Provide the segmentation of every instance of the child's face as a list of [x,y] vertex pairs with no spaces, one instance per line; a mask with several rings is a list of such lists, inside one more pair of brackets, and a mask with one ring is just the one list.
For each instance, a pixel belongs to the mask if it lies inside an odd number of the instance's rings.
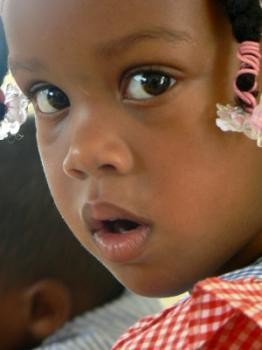
[[[262,153],[253,142],[240,135],[222,132],[215,126],[216,102],[233,102],[232,82],[236,72],[235,45],[229,25],[214,1],[170,0],[131,1],[113,0],[22,0],[8,0],[4,15],[13,72],[21,88],[35,95],[39,147],[48,181],[58,208],[78,239],[128,287],[139,293],[151,295],[169,295],[187,288],[198,279],[213,273],[226,270],[249,262],[261,253],[262,205]],[[135,221],[139,226],[132,225],[115,219]]]

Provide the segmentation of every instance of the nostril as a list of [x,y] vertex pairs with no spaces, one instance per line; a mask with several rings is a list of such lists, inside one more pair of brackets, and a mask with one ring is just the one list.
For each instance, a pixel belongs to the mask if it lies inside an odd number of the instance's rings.
[[63,162],[63,172],[69,177],[79,179],[81,180],[86,178],[87,175],[83,166],[79,152],[71,148],[70,148]]
[[103,170],[107,170],[109,171],[114,170],[112,171],[116,170],[116,167],[114,165],[110,164],[103,164],[98,167],[98,168]]
[[77,179],[82,180],[84,180],[86,177],[87,176],[85,172],[81,170],[76,168],[77,167],[70,167],[66,166],[69,164],[65,163],[64,163],[63,167],[63,171],[68,177]]
[[71,169],[69,173],[69,176],[75,178],[77,178],[81,180],[86,178],[87,175],[83,171],[75,169]]
[[123,141],[116,138],[114,140],[94,134],[89,137],[75,139],[70,142],[69,148],[64,159],[63,166],[64,172],[71,177],[76,177],[79,179],[84,179],[88,176],[99,176],[104,173],[110,173],[127,174],[133,166],[133,158],[129,148]]

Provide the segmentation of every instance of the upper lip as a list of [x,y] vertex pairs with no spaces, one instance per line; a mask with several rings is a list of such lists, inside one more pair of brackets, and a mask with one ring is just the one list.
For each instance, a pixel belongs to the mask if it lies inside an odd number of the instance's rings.
[[104,221],[115,220],[129,220],[137,223],[140,225],[150,226],[151,224],[148,220],[144,218],[130,212],[113,204],[106,202],[101,202],[92,204],[87,203],[83,206],[82,211],[82,217],[86,225],[91,232],[93,234],[99,230],[104,229]]

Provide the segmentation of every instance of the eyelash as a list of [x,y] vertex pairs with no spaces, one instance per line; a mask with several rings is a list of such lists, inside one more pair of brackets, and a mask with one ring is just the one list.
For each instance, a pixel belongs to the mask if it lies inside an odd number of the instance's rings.
[[[153,83],[153,87],[156,87],[155,83],[157,83],[158,78],[162,76],[161,83],[167,83],[168,86],[172,81],[172,86],[168,87],[164,87],[165,91],[155,95],[152,92],[152,98],[145,98],[140,99],[140,101],[144,101],[154,98],[154,99],[163,94],[168,90],[170,90],[177,83],[177,79],[174,74],[170,73],[168,67],[159,66],[153,65],[155,66],[142,66],[144,67],[134,69],[130,71],[130,70],[120,79],[120,83],[119,88],[125,100],[126,91],[125,91],[133,78],[140,76],[140,79],[136,79],[136,82],[140,83],[144,82],[151,76],[155,76],[151,79],[151,83]],[[135,99],[132,101],[139,101]]]
[[[123,98],[123,101],[141,104],[147,104],[164,94],[174,87],[177,83],[177,80],[173,74],[169,73],[167,67],[159,66],[143,66],[124,73],[120,79],[119,90]],[[59,113],[70,106],[70,101],[66,94],[58,87],[46,82],[37,82],[32,85],[26,92],[27,97],[38,111],[43,114],[52,115]],[[38,95],[40,93],[44,94],[44,92],[49,90],[54,97],[54,102],[57,97],[56,94],[63,98],[62,102],[68,105],[64,107],[60,105],[61,109],[57,109],[50,104],[52,110],[48,112],[43,111],[39,105],[39,101],[37,101]],[[136,94],[141,96],[135,97],[130,96]],[[160,89],[158,89],[158,84],[161,84]],[[47,99],[51,96],[46,95]],[[148,88],[147,84],[149,84],[149,90]]]
[[33,102],[35,98],[37,93],[47,87],[52,85],[44,82],[34,82],[36,83],[31,83],[31,85],[25,89],[25,94],[30,101]]
[[[26,94],[28,98],[39,113],[46,114],[55,115],[53,114],[61,113],[61,111],[66,109],[70,106],[70,102],[66,94],[58,87],[54,85],[44,82],[39,82],[34,84],[27,90]],[[50,91],[54,94],[48,97],[53,97],[55,100],[57,97],[57,93],[63,98],[62,103],[67,104],[67,106],[66,107],[61,109],[57,109],[50,104],[51,108],[55,109],[54,110],[50,112],[46,112],[42,111],[40,105],[42,104],[37,101],[38,97],[38,94],[44,94],[45,91]]]

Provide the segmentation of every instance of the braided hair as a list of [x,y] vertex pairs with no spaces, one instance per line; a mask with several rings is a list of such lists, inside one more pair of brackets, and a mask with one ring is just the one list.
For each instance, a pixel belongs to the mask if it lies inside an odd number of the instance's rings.
[[[231,24],[234,37],[239,44],[243,43],[248,41],[256,43],[260,43],[261,39],[262,27],[262,15],[261,0],[221,0]],[[251,91],[254,86],[256,86],[256,76],[251,73],[245,73],[239,75],[236,80],[236,85],[239,90],[243,92]],[[246,102],[240,99],[237,101],[245,108]],[[252,93],[256,98],[258,94],[257,89],[253,89]]]

